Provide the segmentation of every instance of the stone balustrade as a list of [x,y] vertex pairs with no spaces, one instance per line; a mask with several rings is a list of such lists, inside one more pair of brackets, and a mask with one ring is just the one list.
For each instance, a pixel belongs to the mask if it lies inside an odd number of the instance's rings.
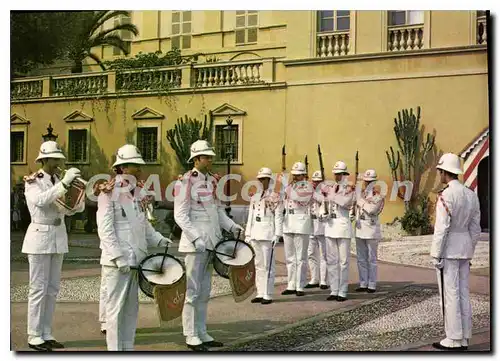
[[485,16],[483,16],[477,18],[477,44],[487,44],[487,20]]
[[323,33],[317,34],[317,57],[327,57],[347,55],[349,54],[350,46],[349,39],[349,31],[341,32]]
[[402,51],[417,50],[422,48],[423,46],[424,27],[422,23],[417,25],[412,25],[398,26],[390,27],[388,31],[388,51]]

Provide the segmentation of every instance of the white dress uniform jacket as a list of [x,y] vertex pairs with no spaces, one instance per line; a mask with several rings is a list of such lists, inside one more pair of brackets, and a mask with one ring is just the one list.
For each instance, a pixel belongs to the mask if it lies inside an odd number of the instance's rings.
[[[207,308],[210,296],[212,271],[211,254],[208,250],[213,250],[215,246],[222,238],[221,227],[229,232],[235,224],[227,215],[221,205],[219,200],[214,197],[216,190],[217,179],[211,174],[205,175],[194,168],[192,170],[184,174],[181,180],[177,182],[176,186],[174,204],[174,219],[182,231],[179,247],[179,252],[186,253],[185,261],[187,285],[186,294],[182,317],[183,325],[183,333],[186,338],[186,344],[196,346],[214,340],[207,332],[206,327]],[[205,252],[197,252],[194,241],[204,243],[206,248]]]
[[[437,269],[438,283],[442,297],[444,291],[444,313],[447,342],[460,345],[466,345],[472,334],[472,313],[469,295],[469,284],[470,261],[473,257],[475,249],[481,233],[479,200],[475,193],[461,184],[458,180],[452,180],[444,190],[439,194],[436,204],[436,217],[433,240],[430,253],[432,257],[443,260],[443,269]],[[440,278],[443,277],[443,285]]]
[[[320,284],[323,286],[327,285],[326,243],[324,234],[325,232],[325,220],[319,218],[325,213],[325,204],[328,208],[328,204],[325,199],[318,199],[318,197],[314,197],[311,203],[311,215],[313,227],[313,231],[309,241],[308,252],[309,269],[311,278],[309,284],[313,285]],[[316,188],[315,195],[317,195],[317,190]]]
[[64,216],[84,211],[85,205],[83,201],[75,211],[70,212],[63,208],[56,205],[55,201],[68,191],[54,174],[54,184],[52,183],[51,176],[42,169],[25,178],[25,196],[31,218],[31,222],[25,235],[22,252],[28,254],[28,259],[30,266],[30,282],[28,300],[28,342],[35,344],[41,344],[40,338],[46,341],[54,339],[51,334],[52,319],[55,308],[57,295],[59,291],[61,271],[63,260],[63,255],[68,252],[68,238],[64,220]]
[[245,238],[250,240],[255,253],[256,282],[257,294],[257,298],[262,298],[271,301],[274,288],[275,272],[275,257],[271,242],[275,236],[283,237],[283,203],[280,199],[278,194],[273,192],[270,188],[262,193],[257,193],[253,195],[250,201],[247,223],[245,230]]
[[[129,192],[120,192],[117,185],[111,192],[101,192],[98,197],[97,224],[102,252],[100,262],[103,266],[101,282],[105,282],[105,303],[106,339],[108,351],[133,351],[136,329],[139,304],[138,299],[138,275],[136,270],[132,270],[127,273],[121,273],[114,262],[120,257],[130,266],[137,266],[148,254],[148,246],[156,248],[164,237],[155,230],[147,219],[140,203],[140,199]],[[123,179],[118,174],[115,179],[118,185]]]
[[358,270],[360,288],[368,288],[372,290],[376,290],[377,272],[377,265],[378,243],[382,236],[379,218],[379,214],[382,212],[384,205],[384,200],[381,194],[370,187],[363,191],[356,203],[356,246]]
[[350,244],[353,233],[350,217],[350,210],[354,202],[355,193],[349,185],[337,183],[330,187],[328,196],[329,202],[329,215],[326,222],[325,229],[327,257],[328,280],[330,284],[331,292],[332,296],[346,297],[348,287]]

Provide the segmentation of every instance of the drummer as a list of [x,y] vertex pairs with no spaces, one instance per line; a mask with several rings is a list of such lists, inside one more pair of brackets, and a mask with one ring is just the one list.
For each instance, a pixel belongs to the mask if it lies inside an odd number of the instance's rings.
[[257,297],[251,300],[251,303],[271,304],[274,289],[275,263],[274,248],[283,234],[283,204],[278,195],[269,188],[269,184],[272,173],[272,169],[264,167],[260,169],[257,175],[257,179],[262,183],[262,188],[250,199],[249,211],[247,223],[245,230],[245,241],[251,244],[255,252],[256,283],[257,293]]
[[220,201],[215,198],[215,188],[218,182],[210,172],[214,153],[213,149],[206,140],[198,140],[191,145],[191,153],[188,162],[194,162],[194,168],[186,173],[177,183],[174,204],[174,217],[177,224],[182,230],[179,246],[179,252],[186,253],[185,262],[187,287],[182,317],[183,323],[183,333],[186,338],[187,347],[195,351],[207,351],[209,347],[222,347],[223,343],[216,341],[207,333],[206,324],[207,310],[211,289],[211,280],[213,267],[211,261],[213,253],[209,252],[222,238],[221,227],[230,232],[237,233],[244,230],[228,217],[224,210],[220,205]]
[[164,246],[173,242],[155,230],[146,218],[142,203],[139,198],[139,192],[136,188],[133,195],[130,191],[133,187],[131,180],[140,176],[141,170],[140,165],[145,164],[139,151],[134,145],[127,144],[118,149],[115,162],[113,166],[117,174],[115,178],[99,187],[101,191],[98,198],[97,223],[102,252],[100,262],[103,267],[102,276],[107,295],[105,300],[106,334],[107,351],[133,351],[138,311],[138,275],[136,270],[131,268],[138,265],[148,254],[147,246],[154,247]]

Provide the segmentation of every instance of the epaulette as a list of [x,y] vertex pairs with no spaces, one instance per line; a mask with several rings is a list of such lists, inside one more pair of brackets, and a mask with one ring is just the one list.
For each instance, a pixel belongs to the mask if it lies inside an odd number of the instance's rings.
[[43,172],[38,171],[31,174],[32,175],[25,176],[23,177],[23,181],[29,184],[34,183],[36,180],[36,178],[43,178],[44,176]]

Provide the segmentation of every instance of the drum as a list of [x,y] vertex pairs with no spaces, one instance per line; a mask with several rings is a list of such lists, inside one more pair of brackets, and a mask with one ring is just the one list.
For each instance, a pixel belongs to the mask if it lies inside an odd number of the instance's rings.
[[216,245],[214,250],[215,254],[213,261],[214,268],[219,275],[224,278],[229,279],[229,266],[244,266],[254,261],[255,253],[251,246],[243,241],[235,239],[227,239],[222,241],[221,241]]
[[170,255],[162,253],[147,256],[141,263],[138,268],[139,280],[139,287],[147,297],[154,298],[154,286],[173,285],[180,282],[185,277],[185,267],[178,259]]

